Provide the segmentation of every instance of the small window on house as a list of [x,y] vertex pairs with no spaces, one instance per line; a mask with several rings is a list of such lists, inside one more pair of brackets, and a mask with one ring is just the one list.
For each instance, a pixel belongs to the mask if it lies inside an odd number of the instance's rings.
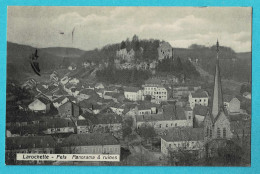
[[175,123],[175,126],[177,126],[177,123]]
[[212,136],[212,129],[210,129],[210,139]]
[[221,135],[221,131],[220,128],[217,128],[217,136],[219,139]]
[[168,124],[166,124],[166,127],[168,127]]
[[226,128],[223,128],[223,138],[226,138]]
[[161,126],[163,125],[159,124],[159,128],[163,127]]
[[191,119],[191,116],[189,116],[189,119]]

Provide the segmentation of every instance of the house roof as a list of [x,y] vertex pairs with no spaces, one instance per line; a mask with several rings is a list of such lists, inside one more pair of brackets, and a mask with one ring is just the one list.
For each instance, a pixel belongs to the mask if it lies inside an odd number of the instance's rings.
[[137,122],[152,121],[158,121],[167,120],[164,116],[163,114],[151,114],[149,115],[136,115],[136,120]]
[[77,126],[89,126],[90,124],[90,120],[77,120]]
[[68,97],[66,96],[62,96],[58,98],[53,101],[53,103],[60,103],[66,98]]
[[197,115],[206,116],[206,115],[208,112],[209,108],[206,106],[199,105],[195,104],[194,110],[193,110],[195,115]]
[[54,139],[50,136],[34,136],[26,137],[22,136],[24,137],[7,137],[6,140],[6,149],[10,150],[19,149],[39,148],[46,148],[51,147],[49,148],[54,148],[55,144],[55,143]]
[[208,96],[207,92],[205,91],[201,92],[199,92],[191,93],[193,99],[194,98],[207,98]]
[[144,110],[151,109],[153,107],[159,108],[160,106],[161,105],[157,104],[145,101],[137,102],[140,104],[138,105],[137,106],[138,110]]
[[41,96],[38,98],[37,99],[46,105],[47,104],[51,103],[51,101]]
[[233,99],[237,97],[236,96],[230,95],[223,95],[223,98],[224,102],[229,102]]
[[59,90],[53,93],[54,95],[58,95],[59,97],[59,95],[63,96],[68,94],[62,89],[60,87]]
[[126,92],[138,92],[140,89],[136,87],[127,87],[123,90]]
[[50,119],[46,119],[45,121],[47,128],[58,128],[69,127],[73,127],[76,125],[69,119],[57,118],[54,118]]
[[230,123],[230,127],[231,131],[236,133],[237,134],[251,134],[251,122],[250,120],[244,121],[246,120],[242,120],[238,121],[231,121]]
[[175,107],[174,105],[164,105],[163,108],[163,114],[165,118],[165,119],[172,120],[186,120],[185,113],[183,108],[178,106]]
[[116,94],[119,94],[115,92],[105,92],[105,94],[104,95],[113,97],[115,93]]
[[97,120],[98,120],[98,124],[111,124],[122,123],[122,117],[116,114],[112,113],[106,113],[104,114],[100,114],[96,116]]
[[96,92],[94,90],[90,89],[82,89],[80,92],[81,94],[92,95],[96,94]]
[[100,134],[96,133],[91,133],[87,134],[73,134],[71,135],[62,142],[61,146],[65,147],[68,146],[84,146],[101,145],[119,145],[119,143],[115,137],[113,135],[105,133]]
[[185,128],[173,128],[169,130],[165,136],[161,136],[163,137],[161,138],[168,142],[183,141],[196,141],[203,140],[204,138],[203,132],[203,128],[193,128],[187,127]]

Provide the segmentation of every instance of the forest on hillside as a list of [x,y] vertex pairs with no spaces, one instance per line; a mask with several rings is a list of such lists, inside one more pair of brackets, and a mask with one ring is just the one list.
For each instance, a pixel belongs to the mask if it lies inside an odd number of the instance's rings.
[[[230,79],[242,82],[246,82],[251,81],[251,57],[250,53],[241,55],[230,48],[221,46],[219,48],[219,57],[220,61],[221,76],[226,79]],[[179,48],[175,48],[174,51],[175,56],[180,56],[178,57],[185,58],[198,59],[198,63],[201,67],[203,69],[213,75],[215,72],[216,50],[216,46],[207,47],[202,45],[193,44],[187,49]],[[243,57],[246,55],[245,59]]]

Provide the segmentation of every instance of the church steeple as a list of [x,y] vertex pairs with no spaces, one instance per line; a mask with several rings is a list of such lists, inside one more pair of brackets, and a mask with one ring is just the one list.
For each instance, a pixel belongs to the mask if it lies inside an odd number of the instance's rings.
[[223,100],[222,91],[221,80],[219,66],[219,59],[218,55],[219,51],[219,42],[217,41],[216,45],[216,49],[217,55],[215,71],[214,84],[213,102],[212,105],[212,115],[215,119],[217,115],[218,115],[221,108],[223,108]]

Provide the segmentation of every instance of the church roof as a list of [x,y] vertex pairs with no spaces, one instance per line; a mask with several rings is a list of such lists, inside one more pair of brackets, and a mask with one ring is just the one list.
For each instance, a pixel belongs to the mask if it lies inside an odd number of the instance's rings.
[[219,114],[221,108],[223,108],[223,98],[222,89],[221,80],[219,64],[218,51],[219,51],[218,47],[219,45],[217,41],[217,56],[216,65],[214,81],[214,86],[213,99],[212,108],[211,112],[213,117],[216,118]]

